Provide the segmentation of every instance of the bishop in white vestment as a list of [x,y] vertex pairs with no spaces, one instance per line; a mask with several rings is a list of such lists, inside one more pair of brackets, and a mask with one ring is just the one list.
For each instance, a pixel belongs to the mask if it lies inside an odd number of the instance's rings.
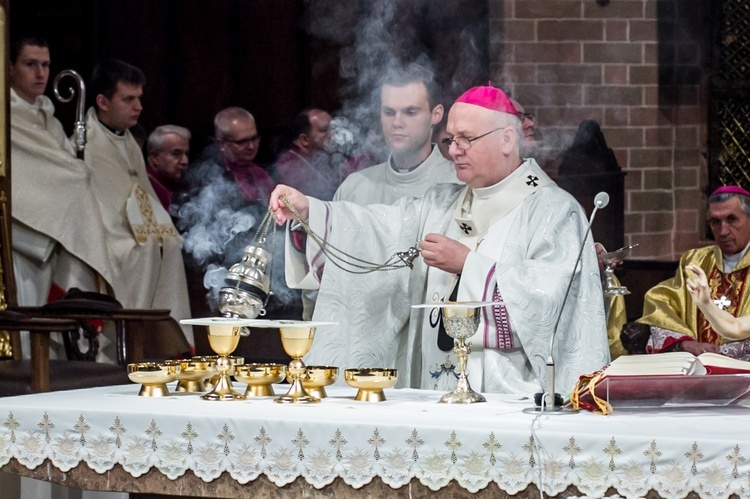
[[[504,304],[485,308],[477,333],[472,338],[472,352],[468,367],[470,381],[475,390],[530,395],[546,387],[545,364],[551,350],[557,366],[557,388],[567,395],[580,375],[600,368],[610,360],[599,271],[592,238],[587,235],[581,263],[576,267],[576,258],[587,227],[585,214],[574,198],[555,185],[532,158],[522,162],[519,155],[520,122],[506,94],[492,87],[475,87],[459,97],[449,113],[448,132],[454,137],[450,150],[456,165],[457,177],[468,185],[438,185],[419,200],[403,199],[393,206],[373,205],[364,208],[350,203],[324,203],[280,185],[270,199],[280,224],[292,216],[278,199],[283,195],[325,242],[355,257],[371,262],[381,262],[419,241],[422,252],[413,268],[358,275],[349,274],[329,263],[319,272],[326,254],[309,239],[304,255],[287,244],[287,279],[290,286],[320,288],[314,319],[338,322],[336,327],[320,328],[306,362],[349,367],[398,367],[399,385],[444,390],[455,385],[455,356],[438,348],[439,310],[411,309],[412,304],[447,301],[456,285],[458,301],[500,301]],[[366,299],[373,285],[392,291],[375,303]],[[365,309],[351,309],[348,304],[362,294]],[[563,314],[553,343],[553,330],[559,314]],[[565,290],[575,268],[569,295]],[[396,331],[390,337],[382,331]]]

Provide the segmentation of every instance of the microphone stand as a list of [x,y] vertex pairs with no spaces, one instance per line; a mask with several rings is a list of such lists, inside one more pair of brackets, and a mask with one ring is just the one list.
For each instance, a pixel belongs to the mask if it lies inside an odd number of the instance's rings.
[[587,225],[587,228],[580,245],[579,252],[575,261],[575,265],[567,286],[561,308],[556,321],[550,341],[549,353],[546,364],[546,387],[540,401],[540,407],[533,407],[531,412],[535,412],[539,411],[549,413],[553,413],[561,411],[555,400],[557,396],[555,389],[556,368],[553,353],[554,342],[558,328],[571,287],[586,244],[586,241],[598,209],[606,207],[609,202],[609,195],[605,192],[600,192],[595,197],[595,205]]

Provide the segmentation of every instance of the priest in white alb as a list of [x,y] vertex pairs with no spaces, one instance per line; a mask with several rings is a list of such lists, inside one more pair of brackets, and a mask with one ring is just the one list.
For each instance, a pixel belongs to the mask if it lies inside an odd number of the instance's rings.
[[[447,390],[456,384],[456,362],[450,341],[442,338],[439,309],[412,309],[410,305],[446,301],[502,301],[501,305],[484,308],[477,334],[472,337],[472,351],[468,367],[470,383],[478,391],[530,395],[546,388],[545,366],[551,347],[557,367],[556,388],[567,395],[580,375],[600,368],[609,361],[603,301],[597,260],[592,239],[587,235],[580,265],[575,262],[588,225],[584,213],[575,199],[557,186],[532,159],[520,159],[521,124],[514,106],[502,90],[490,86],[468,89],[450,109],[447,125],[457,177],[467,185],[441,184],[430,189],[422,199],[402,199],[393,206],[375,205],[363,207],[350,203],[320,202],[284,185],[276,188],[270,202],[280,224],[295,218],[289,206],[327,243],[325,252],[309,236],[303,252],[287,243],[286,275],[289,286],[320,287],[314,319],[337,322],[337,326],[319,328],[308,360],[343,367],[397,367],[400,386]],[[328,262],[320,273],[321,263],[334,246],[351,262],[353,256],[367,262],[382,262],[413,245],[418,240],[422,255],[414,261],[414,268],[379,272],[381,285],[393,293],[360,309],[349,307],[353,296],[366,293],[355,276]],[[560,319],[555,340],[551,342],[558,315]],[[384,337],[381,331],[397,331]],[[572,275],[570,293],[565,293]]]
[[[18,304],[22,306],[40,306],[48,302],[54,284],[61,293],[73,287],[86,291],[104,291],[113,280],[112,268],[108,255],[99,207],[91,191],[89,166],[78,158],[59,121],[54,116],[53,102],[43,94],[48,83],[50,59],[49,47],[43,38],[25,37],[14,42],[11,52],[10,78],[11,140],[12,236],[13,262]],[[62,340],[52,335],[52,358],[65,355]],[[30,351],[28,335],[23,333],[21,350],[27,358]]]
[[[85,159],[92,169],[92,188],[99,204],[106,233],[110,258],[114,262],[116,276],[112,283],[115,295],[125,308],[170,309],[172,317],[177,320],[190,317],[187,284],[181,250],[181,239],[170,217],[159,201],[148,179],[143,156],[129,129],[136,124],[142,108],[140,100],[145,79],[140,69],[122,61],[111,59],[100,62],[94,70],[90,85],[95,98],[95,107],[90,108],[86,117],[88,140]],[[191,328],[183,327],[186,338],[153,338],[163,343],[158,345],[159,351],[147,351],[146,355],[174,355],[188,352],[193,341]]]

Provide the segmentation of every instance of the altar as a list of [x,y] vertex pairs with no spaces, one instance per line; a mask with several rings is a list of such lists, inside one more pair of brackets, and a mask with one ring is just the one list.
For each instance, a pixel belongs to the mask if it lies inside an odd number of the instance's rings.
[[[72,391],[0,398],[0,470],[89,489],[212,497],[255,497],[260,487],[285,487],[290,492],[307,490],[306,497],[324,496],[330,487],[348,491],[351,497],[374,488],[400,496],[417,488],[429,493],[470,492],[486,498],[507,495],[571,494],[594,497],[618,494],[625,497],[643,497],[650,489],[665,498],[682,498],[692,491],[703,497],[750,497],[750,435],[744,430],[750,409],[739,407],[620,411],[608,417],[585,412],[559,415],[523,413],[531,401],[515,396],[486,394],[488,402],[470,405],[437,404],[441,393],[408,389],[386,390],[387,401],[376,403],[354,401],[355,390],[347,387],[328,387],[328,397],[313,405],[276,404],[270,396],[232,402],[208,402],[193,394],[173,393],[165,397],[139,397],[137,384]],[[276,385],[277,395],[286,387]]]

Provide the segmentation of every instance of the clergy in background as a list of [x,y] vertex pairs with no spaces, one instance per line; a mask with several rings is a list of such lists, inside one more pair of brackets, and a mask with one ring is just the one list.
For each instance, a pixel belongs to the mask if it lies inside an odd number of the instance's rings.
[[[159,201],[149,181],[143,156],[129,129],[136,124],[142,110],[141,99],[145,78],[141,70],[123,61],[110,59],[101,62],[94,69],[90,83],[91,91],[95,98],[95,106],[88,110],[86,121],[88,140],[85,162],[90,165],[92,173],[92,188],[101,210],[110,257],[114,263],[116,274],[112,284],[115,296],[125,308],[170,309],[172,317],[177,320],[191,317],[181,247],[181,240],[168,214]],[[146,356],[172,356],[189,353],[193,330],[183,327],[187,338],[167,337],[163,335],[153,335],[154,345],[147,345]]]
[[[420,241],[421,255],[414,263],[414,268],[380,273],[380,285],[394,291],[386,298],[356,309],[348,305],[364,291],[356,287],[357,277],[327,264],[322,276],[316,271],[326,254],[309,238],[304,253],[296,251],[287,241],[287,279],[289,284],[320,288],[314,319],[338,322],[338,326],[319,329],[317,336],[328,335],[328,364],[343,367],[397,367],[400,386],[445,390],[455,385],[455,361],[450,342],[439,341],[440,320],[439,309],[411,309],[412,304],[449,300],[504,302],[484,310],[477,334],[472,337],[472,352],[468,367],[470,384],[479,391],[530,395],[546,387],[545,365],[551,346],[557,366],[556,386],[563,392],[569,392],[580,375],[601,368],[609,359],[601,285],[593,240],[587,235],[581,263],[576,267],[576,259],[588,225],[578,201],[557,186],[532,159],[520,159],[521,123],[509,98],[499,89],[489,86],[472,88],[458,98],[450,111],[447,125],[457,177],[467,185],[443,184],[430,188],[422,199],[403,199],[392,205],[357,206],[351,203],[324,203],[285,186],[276,187],[270,201],[280,224],[294,217],[281,198],[285,199],[323,240],[351,256],[378,263]],[[557,316],[561,316],[554,343],[553,337]],[[377,331],[397,331],[387,338]],[[569,294],[565,291],[572,276]]]
[[[11,174],[13,230],[13,261],[18,304],[22,306],[39,306],[47,303],[49,295],[58,295],[72,287],[87,291],[101,291],[114,279],[105,243],[104,230],[98,205],[91,191],[89,166],[77,158],[73,146],[66,136],[61,124],[54,116],[54,105],[44,94],[49,78],[50,55],[47,41],[37,37],[23,37],[13,43],[11,51],[10,81],[11,135]],[[64,355],[62,343],[52,336],[53,356]],[[23,354],[29,356],[28,335],[23,335]]]

